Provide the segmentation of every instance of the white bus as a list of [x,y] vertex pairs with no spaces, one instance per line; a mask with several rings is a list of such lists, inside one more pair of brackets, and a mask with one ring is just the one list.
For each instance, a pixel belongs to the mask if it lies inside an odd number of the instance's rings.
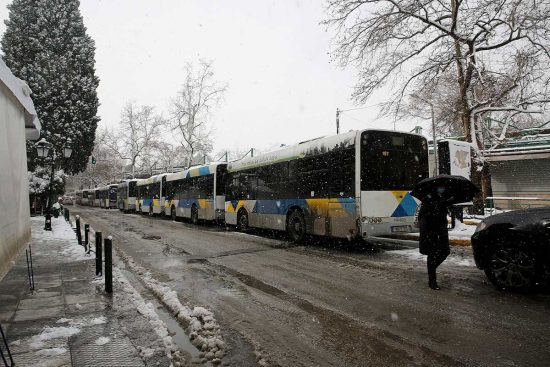
[[191,222],[196,224],[199,220],[218,221],[224,221],[224,212],[225,200],[224,191],[225,187],[223,180],[226,170],[227,163],[214,163],[190,168],[187,170],[166,175],[163,192],[165,196],[165,214],[170,216],[174,221],[178,218],[186,218],[191,219]]
[[91,190],[82,190],[82,194],[81,205],[90,205],[89,200],[91,196],[90,191]]
[[166,178],[166,173],[156,175],[146,179],[140,180],[136,183],[137,191],[137,197],[138,213],[145,213],[151,215],[160,214],[164,214],[164,205],[163,184]]
[[117,207],[121,210],[125,212],[130,211],[136,211],[137,183],[140,180],[136,179],[124,181],[118,184],[117,199]]
[[273,152],[229,163],[227,167],[225,198],[225,222],[242,228],[253,227],[287,231],[292,241],[301,242],[307,234],[345,238],[357,238],[417,231],[415,220],[418,202],[409,192],[416,182],[428,177],[428,151],[426,139],[420,135],[393,131],[375,130],[362,130],[311,140]]
[[90,205],[96,207],[100,207],[100,189],[98,188],[96,188],[91,191],[92,195],[92,200]]

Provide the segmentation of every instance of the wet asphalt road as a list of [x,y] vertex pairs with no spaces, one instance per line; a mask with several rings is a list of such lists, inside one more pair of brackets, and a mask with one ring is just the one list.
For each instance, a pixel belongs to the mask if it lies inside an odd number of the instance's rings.
[[[377,247],[336,245],[330,241],[312,241],[304,246],[296,246],[286,241],[283,236],[269,237],[267,233],[245,234],[210,225],[194,226],[184,223],[109,210],[76,206],[69,207],[72,215],[80,214],[84,222],[107,235],[113,235],[115,245],[175,290],[182,301],[211,308],[220,324],[229,350],[223,361],[224,365],[243,366],[263,364],[277,366],[550,366],[550,295],[513,294],[496,291],[487,281],[484,274],[473,266],[464,266],[454,262],[446,262],[439,268],[439,283],[443,290],[436,292],[428,289],[424,262],[389,251],[387,246]],[[453,258],[467,261],[471,256],[470,248],[453,248]]]

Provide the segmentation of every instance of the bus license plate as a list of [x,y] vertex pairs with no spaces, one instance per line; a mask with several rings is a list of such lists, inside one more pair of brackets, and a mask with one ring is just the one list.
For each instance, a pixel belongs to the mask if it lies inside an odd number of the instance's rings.
[[407,225],[404,225],[400,226],[392,226],[391,229],[392,232],[411,232],[412,229],[411,226]]

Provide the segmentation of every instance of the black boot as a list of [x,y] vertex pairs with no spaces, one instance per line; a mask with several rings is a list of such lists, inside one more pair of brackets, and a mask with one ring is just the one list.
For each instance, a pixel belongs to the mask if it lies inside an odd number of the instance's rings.
[[437,283],[435,269],[428,268],[429,282],[429,287],[433,290],[440,290],[440,289]]
[[429,282],[429,287],[433,290],[440,290],[440,288],[437,283],[436,279],[434,278],[435,279],[430,279]]

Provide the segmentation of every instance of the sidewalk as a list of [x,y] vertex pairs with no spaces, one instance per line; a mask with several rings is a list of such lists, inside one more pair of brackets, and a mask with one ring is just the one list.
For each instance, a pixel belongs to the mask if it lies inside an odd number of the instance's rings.
[[138,311],[125,290],[118,291],[116,282],[114,297],[105,294],[103,279],[95,279],[95,258],[84,254],[84,248],[78,245],[73,231],[62,217],[52,220],[53,231],[43,231],[44,217],[32,217],[31,221],[33,237],[32,247],[35,287],[34,293],[29,290],[25,251],[17,260],[12,269],[0,283],[0,322],[5,331],[14,361],[16,366],[50,367],[65,366],[132,366],[167,366],[171,365],[170,355],[147,318]]

